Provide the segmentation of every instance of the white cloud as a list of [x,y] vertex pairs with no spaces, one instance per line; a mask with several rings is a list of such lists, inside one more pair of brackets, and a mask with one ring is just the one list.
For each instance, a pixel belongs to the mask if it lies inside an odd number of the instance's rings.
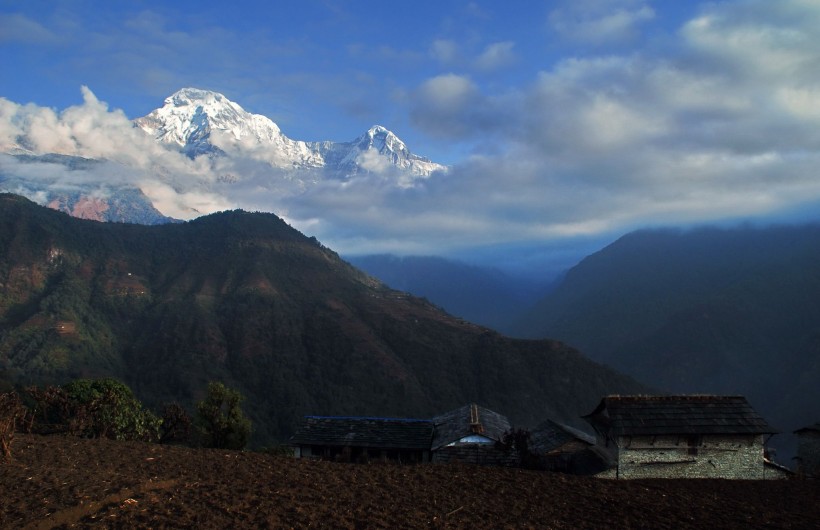
[[197,215],[232,207],[232,202],[206,189],[219,177],[204,159],[191,160],[178,153],[164,148],[133,125],[121,110],[112,111],[86,87],[82,87],[83,104],[70,107],[61,112],[31,104],[21,105],[0,98],[0,148],[5,151],[22,148],[35,154],[50,153],[101,160],[103,163],[85,164],[78,168],[70,169],[58,163],[36,162],[21,164],[8,157],[4,157],[3,174],[21,179],[32,193],[45,187],[67,190],[78,190],[96,186],[99,194],[118,186],[139,186],[165,215],[188,219]]
[[13,42],[45,45],[57,43],[60,39],[51,31],[38,22],[31,19],[21,14],[16,13],[12,14],[0,13],[0,42]]
[[181,191],[169,184],[158,180],[146,179],[140,182],[140,189],[152,202],[157,209],[164,214],[179,219],[190,219],[201,215],[234,208],[235,203],[214,193],[199,190]]
[[382,174],[390,171],[393,167],[387,158],[381,156],[375,148],[369,148],[361,153],[357,158],[356,162],[366,171]]
[[567,40],[595,45],[601,45],[611,43],[623,43],[634,39],[639,32],[639,26],[655,18],[655,11],[644,0],[573,0],[564,7],[560,7],[550,12],[548,19],[549,25],[556,33]]
[[509,66],[517,60],[513,50],[515,44],[511,41],[493,43],[487,46],[480,56],[476,59],[475,64],[478,69],[486,72]]
[[786,0],[779,2],[768,2],[756,0],[740,4],[722,4],[713,7],[687,23],[681,30],[681,34],[687,45],[702,54],[712,62],[716,68],[725,69],[735,76],[768,83],[775,81],[790,83],[810,82],[815,84],[820,76],[818,58],[820,54],[820,41],[817,37],[817,29],[820,25],[820,7],[815,3]]
[[455,62],[459,56],[458,44],[451,40],[443,39],[438,39],[432,42],[430,49],[430,54],[438,61],[444,64],[447,64]]
[[435,77],[425,82],[420,89],[420,95],[425,99],[425,103],[434,107],[441,109],[459,107],[469,104],[471,100],[477,92],[477,88],[475,84],[466,77],[453,74],[448,74]]
[[495,107],[499,104],[481,93],[479,86],[468,77],[450,73],[434,77],[426,81],[414,91],[411,97],[410,117],[415,124],[434,136],[445,138],[456,138],[473,136],[496,129],[504,119],[503,112]]

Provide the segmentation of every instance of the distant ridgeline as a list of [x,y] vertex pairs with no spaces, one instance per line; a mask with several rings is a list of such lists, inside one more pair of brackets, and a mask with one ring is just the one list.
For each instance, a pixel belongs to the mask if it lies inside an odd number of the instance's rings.
[[273,215],[228,211],[185,223],[150,226],[104,223],[75,219],[13,195],[0,195],[0,377],[6,384],[59,383],[80,377],[115,376],[126,382],[148,406],[177,400],[188,406],[203,397],[208,381],[219,380],[241,391],[247,397],[244,407],[254,424],[256,444],[283,440],[304,414],[375,415],[426,417],[471,401],[506,412],[515,426],[531,426],[548,417],[577,426],[604,394],[644,392],[647,388],[558,342],[514,340],[448,315],[426,301],[392,290],[341,260],[334,252],[298,232]]

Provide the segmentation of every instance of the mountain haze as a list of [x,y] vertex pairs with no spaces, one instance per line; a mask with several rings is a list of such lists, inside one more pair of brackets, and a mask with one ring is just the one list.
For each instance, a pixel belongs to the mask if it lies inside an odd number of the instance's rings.
[[473,401],[508,414],[517,425],[532,425],[548,417],[579,425],[579,415],[590,411],[602,394],[645,390],[634,381],[592,361],[559,342],[514,340],[448,315],[426,301],[388,288],[345,262],[314,239],[303,236],[274,215],[236,211],[210,215],[186,223],[145,226],[84,221],[40,207],[18,196],[3,195],[0,200],[0,366],[4,380],[16,383],[61,382],[75,377],[113,375],[127,382],[141,398],[153,405],[176,399],[188,405],[201,398],[208,380],[221,380],[247,395],[246,410],[255,423],[257,444],[287,437],[299,417],[306,414],[388,415],[425,417]]
[[435,256],[414,256],[371,255],[348,257],[348,261],[392,287],[428,299],[450,313],[507,334],[523,313],[547,292],[549,283],[515,277],[496,269],[468,264]]

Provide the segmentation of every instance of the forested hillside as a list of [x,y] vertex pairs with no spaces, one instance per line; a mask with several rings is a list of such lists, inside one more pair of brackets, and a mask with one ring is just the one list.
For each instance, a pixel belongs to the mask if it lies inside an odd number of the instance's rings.
[[640,384],[588,359],[559,342],[514,340],[449,315],[425,301],[388,288],[348,264],[314,239],[305,237],[272,214],[224,212],[177,225],[147,226],[103,223],[75,219],[9,194],[0,196],[0,372],[6,384],[62,382],[78,377],[115,376],[125,381],[149,406],[175,400],[187,405],[202,397],[208,380],[221,380],[247,396],[245,410],[254,422],[257,445],[287,437],[299,417],[306,414],[428,416],[473,401],[508,414],[516,425],[533,425],[548,417],[580,425],[579,415],[589,412],[603,393],[642,391]]

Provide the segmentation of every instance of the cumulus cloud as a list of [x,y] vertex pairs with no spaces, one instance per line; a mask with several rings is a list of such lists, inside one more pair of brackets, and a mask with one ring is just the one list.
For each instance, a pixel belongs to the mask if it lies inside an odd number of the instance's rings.
[[459,51],[458,44],[452,40],[444,39],[434,40],[430,48],[430,53],[434,59],[442,63],[447,64],[455,62],[459,57]]
[[654,18],[654,10],[643,0],[574,0],[566,5],[551,11],[548,18],[549,26],[559,35],[568,40],[594,45],[600,45],[612,43],[623,43],[634,39],[639,32],[640,25]]
[[491,43],[485,49],[478,57],[475,62],[476,67],[482,71],[488,72],[509,66],[517,60],[513,50],[515,43],[511,41]]
[[681,34],[687,44],[710,60],[714,68],[729,72],[737,78],[750,81],[755,80],[770,84],[777,77],[783,78],[780,82],[795,84],[816,83],[820,43],[816,37],[816,29],[820,23],[820,9],[813,3],[793,0],[771,3],[758,1],[740,5],[730,4],[714,6],[687,23],[681,30]]
[[110,111],[105,103],[100,102],[87,87],[82,87],[83,104],[67,108],[59,114],[52,109],[32,105],[19,105],[4,99],[0,103],[0,141],[5,149],[15,145],[39,153],[52,153],[93,158],[105,158],[131,165],[146,166],[155,162],[157,156],[171,158],[154,142],[136,129],[121,110]]
[[139,187],[165,215],[187,219],[198,215],[228,208],[232,203],[207,189],[219,176],[204,159],[190,160],[179,153],[164,148],[133,125],[121,110],[111,110],[86,87],[81,87],[83,102],[59,112],[32,104],[20,105],[0,97],[0,151],[37,155],[51,153],[80,159],[67,161],[37,158],[21,163],[12,157],[4,156],[0,169],[6,181],[3,185],[12,192],[10,181],[20,190],[27,189],[26,195],[32,197],[45,188],[67,191],[95,191],[105,195],[118,186]]
[[485,133],[499,127],[504,120],[504,113],[496,107],[497,103],[482,93],[477,84],[468,77],[451,73],[434,77],[426,81],[414,91],[411,97],[410,117],[415,124],[433,136],[454,139]]

